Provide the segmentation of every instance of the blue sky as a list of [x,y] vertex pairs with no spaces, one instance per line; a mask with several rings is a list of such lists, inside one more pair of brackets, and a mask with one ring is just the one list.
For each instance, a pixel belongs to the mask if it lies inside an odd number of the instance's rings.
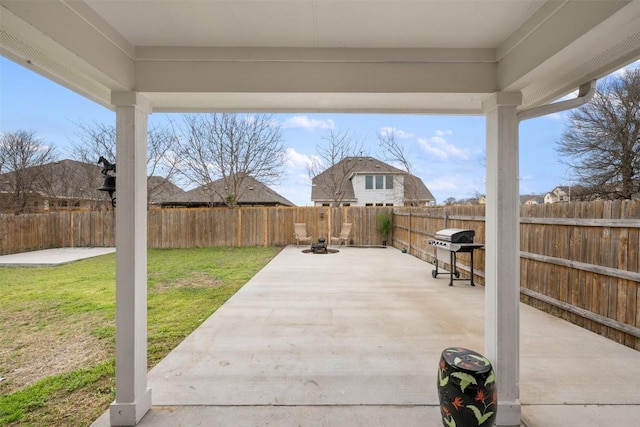
[[[330,114],[274,114],[281,127],[288,158],[284,176],[274,189],[297,205],[311,205],[310,195],[311,191],[306,165],[330,130],[348,132],[354,138],[363,140],[369,155],[384,160],[384,155],[378,147],[377,133],[392,127],[405,146],[413,164],[414,174],[421,178],[440,203],[450,197],[461,199],[485,192],[484,150],[485,146],[485,116]],[[23,130],[34,131],[44,144],[55,145],[59,158],[69,158],[69,145],[77,138],[78,122],[115,124],[115,113],[5,58],[0,57],[0,132]],[[567,124],[565,112],[522,122],[520,126],[520,194],[542,194],[571,181],[566,166],[560,163],[555,146]],[[167,122],[167,115],[155,113],[149,116],[150,124]],[[179,114],[174,114],[173,118],[179,120]]]

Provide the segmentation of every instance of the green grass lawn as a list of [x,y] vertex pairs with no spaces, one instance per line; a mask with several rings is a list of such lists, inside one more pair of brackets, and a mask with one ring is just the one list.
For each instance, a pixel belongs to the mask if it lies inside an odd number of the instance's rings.
[[[0,426],[88,426],[106,410],[115,397],[115,326],[115,253],[60,266],[30,268],[0,267],[0,407]],[[278,248],[269,247],[225,248],[153,249],[148,251],[148,361],[150,369],[206,319],[279,252]]]

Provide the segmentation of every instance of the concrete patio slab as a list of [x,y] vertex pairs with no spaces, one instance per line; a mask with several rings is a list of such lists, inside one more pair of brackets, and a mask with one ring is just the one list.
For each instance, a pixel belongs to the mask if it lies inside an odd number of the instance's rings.
[[0,256],[0,266],[47,266],[64,264],[77,261],[77,260],[89,258],[115,252],[116,248],[57,248],[26,252]]
[[[285,249],[150,372],[147,379],[152,390],[153,409],[141,420],[140,426],[254,426],[441,426],[436,383],[438,363],[442,349],[456,345],[483,352],[484,287],[457,281],[449,288],[447,278],[431,278],[433,266],[396,249],[341,248],[338,254],[306,254],[293,245]],[[521,379],[522,425],[530,427],[632,426],[640,417],[640,353],[522,304],[521,309]],[[108,411],[95,422],[92,427],[107,427]]]

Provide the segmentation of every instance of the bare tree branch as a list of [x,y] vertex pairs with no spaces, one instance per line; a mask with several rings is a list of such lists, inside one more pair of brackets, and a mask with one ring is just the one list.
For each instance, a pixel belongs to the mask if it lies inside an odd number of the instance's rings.
[[[178,139],[174,130],[172,121],[167,127],[154,126],[149,129],[147,135],[147,171],[148,183],[157,183],[153,185],[149,184],[147,193],[148,203],[153,199],[155,192],[160,191],[163,181],[151,181],[151,176],[161,176],[165,179],[170,181],[175,178],[178,171],[177,166],[177,157],[171,149],[178,145]],[[96,163],[100,156],[103,156],[112,163],[116,161],[116,126],[96,122],[91,124],[87,123],[78,123],[78,129],[77,138],[71,149],[71,157],[85,163]]]
[[[284,147],[279,125],[268,115],[244,115],[224,113],[225,114],[188,115],[184,117],[184,125],[179,143],[180,172],[188,181],[201,187],[208,195],[211,204],[216,204],[218,199],[232,208],[237,202],[242,196],[243,182],[248,175],[266,185],[275,183],[282,174],[284,166]],[[222,185],[210,185],[217,181],[221,181]]]
[[409,155],[406,151],[406,147],[396,138],[396,133],[392,130],[386,130],[377,133],[379,145],[386,155],[385,160],[399,165],[407,173],[407,176],[394,176],[394,180],[396,180],[398,185],[404,186],[404,198],[400,202],[410,206],[421,206],[419,200],[420,190],[418,181],[414,179],[409,179],[408,175],[413,175],[413,170]]
[[5,209],[11,209],[17,214],[29,212],[29,197],[38,190],[35,185],[39,178],[36,167],[52,162],[56,159],[55,150],[53,146],[43,144],[33,131],[20,130],[15,132],[4,132],[0,139],[0,172],[4,172],[0,186],[4,194],[9,195],[3,204]]
[[[348,182],[352,170],[356,166],[355,162],[342,161],[351,157],[361,157],[365,155],[365,149],[363,141],[357,139],[347,131],[333,131],[332,129],[324,139],[324,143],[316,146],[316,152],[307,168],[307,172],[311,180],[323,173],[327,175],[322,180],[323,185],[317,188],[317,195],[322,198],[330,201],[335,206],[339,206],[343,201],[345,196],[344,189]],[[342,168],[337,171],[336,168]]]
[[583,194],[589,194],[593,197],[629,199],[640,190],[640,69],[632,69],[618,77],[610,77],[599,84],[597,92],[592,101],[570,113],[571,126],[564,131],[558,144],[558,152],[566,156],[563,162],[570,166],[582,189]]

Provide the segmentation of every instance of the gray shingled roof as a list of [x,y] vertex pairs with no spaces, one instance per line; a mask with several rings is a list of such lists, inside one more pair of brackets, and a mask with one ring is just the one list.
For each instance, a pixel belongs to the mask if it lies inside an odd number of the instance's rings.
[[416,189],[418,201],[435,201],[434,197],[419,177],[409,174],[404,171],[372,157],[347,157],[321,173],[312,179],[312,187],[311,200],[315,202],[330,201],[334,200],[332,194],[334,191],[334,184],[343,195],[341,199],[344,202],[356,202],[355,196],[351,182],[351,178],[357,174],[361,175],[368,174],[396,174],[405,176],[405,188],[410,186]]
[[185,193],[185,191],[168,180],[166,178],[158,176],[149,176],[147,182],[147,186],[150,198],[152,204],[170,204],[182,198]]
[[[61,199],[88,200],[101,200],[105,195],[97,189],[104,184],[104,176],[101,172],[102,167],[97,164],[87,163],[69,159],[58,161],[25,169],[25,173],[33,177],[31,191],[46,197],[55,197]],[[152,203],[157,204],[164,204],[177,198],[185,192],[165,178],[151,175],[148,179],[148,189]],[[15,172],[0,174],[0,191],[9,192],[13,190],[11,183],[15,178]]]
[[[96,164],[86,163],[68,159],[26,168],[23,172],[28,175],[31,186],[30,191],[46,196],[66,199],[89,200],[99,198],[98,188],[103,184],[103,177],[100,172],[102,168]],[[12,191],[14,187],[11,183],[15,181],[16,172],[10,172],[0,175],[0,191]]]
[[[295,206],[293,203],[253,177],[247,175],[243,179],[239,192],[240,195],[237,203],[241,205],[272,205]],[[217,195],[210,196],[214,192],[207,189],[208,186],[216,187],[216,193],[225,194],[224,187],[224,180],[220,179],[210,184],[201,186],[186,192],[180,199],[183,203],[193,205],[224,204],[224,201]]]

